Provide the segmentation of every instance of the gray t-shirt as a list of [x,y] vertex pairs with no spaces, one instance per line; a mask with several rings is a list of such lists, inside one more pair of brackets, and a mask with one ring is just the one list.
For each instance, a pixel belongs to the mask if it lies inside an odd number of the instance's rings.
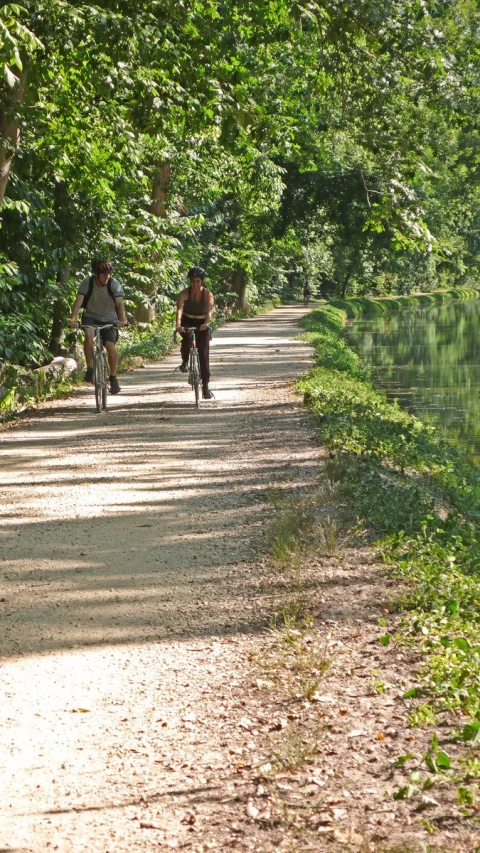
[[[117,313],[107,285],[103,287],[98,285],[95,276],[94,278],[93,289],[86,308],[86,312],[89,316],[100,324],[117,323]],[[123,297],[123,288],[119,281],[111,277],[110,281],[111,291],[116,299],[118,297]],[[86,295],[89,289],[90,275],[81,284],[78,290],[79,294]]]

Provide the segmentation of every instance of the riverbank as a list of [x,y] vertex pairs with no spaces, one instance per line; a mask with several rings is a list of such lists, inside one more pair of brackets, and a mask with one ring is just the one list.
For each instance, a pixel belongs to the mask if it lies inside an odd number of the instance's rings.
[[471,287],[458,287],[449,289],[439,289],[427,292],[413,292],[407,295],[351,297],[347,300],[333,298],[328,300],[328,304],[345,312],[349,318],[358,317],[370,318],[391,312],[396,312],[407,309],[426,308],[432,306],[445,304],[455,300],[465,300],[479,297],[479,289]]
[[[332,473],[343,501],[357,517],[362,536],[381,552],[388,577],[398,580],[401,591],[388,606],[399,616],[392,621],[386,614],[378,635],[379,646],[411,651],[418,662],[404,696],[412,704],[408,722],[413,731],[419,726],[430,732],[431,743],[421,760],[407,753],[396,758],[404,769],[403,783],[398,783],[394,797],[420,801],[426,790],[453,787],[466,819],[477,815],[480,768],[476,748],[480,735],[480,622],[478,602],[480,492],[479,473],[456,450],[439,439],[433,427],[425,425],[374,389],[359,358],[345,343],[343,332],[349,306],[338,304],[320,307],[303,320],[304,339],[315,347],[317,367],[297,384],[317,423],[319,439],[329,447]],[[435,831],[434,816],[430,820]]]

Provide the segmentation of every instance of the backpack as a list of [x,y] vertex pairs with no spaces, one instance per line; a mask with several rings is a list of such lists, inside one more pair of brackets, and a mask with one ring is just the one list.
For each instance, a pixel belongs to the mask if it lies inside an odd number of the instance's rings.
[[[82,304],[82,309],[86,310],[88,302],[92,294],[94,285],[94,275],[91,275],[89,278],[88,290],[84,297]],[[107,291],[115,306],[115,296],[113,293],[112,284],[112,280],[110,277],[107,283]]]

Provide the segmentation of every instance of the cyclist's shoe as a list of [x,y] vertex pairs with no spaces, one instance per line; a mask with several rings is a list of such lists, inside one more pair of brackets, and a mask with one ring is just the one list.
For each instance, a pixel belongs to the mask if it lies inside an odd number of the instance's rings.
[[188,371],[188,361],[182,361],[181,365],[179,366],[179,370],[183,373],[187,373]]
[[89,383],[93,383],[94,376],[93,373],[93,367],[87,367],[86,372],[84,377],[84,381]]
[[110,376],[110,393],[114,395],[119,393],[121,390],[118,380],[116,376]]
[[202,395],[203,399],[209,400],[210,399],[214,399],[214,395],[212,391],[207,387],[209,386],[204,386],[202,390]]

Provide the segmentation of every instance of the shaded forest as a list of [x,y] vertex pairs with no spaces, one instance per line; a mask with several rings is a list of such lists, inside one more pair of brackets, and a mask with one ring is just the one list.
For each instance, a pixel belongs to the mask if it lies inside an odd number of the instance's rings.
[[317,294],[345,296],[394,293],[477,282],[480,257],[479,12],[475,0],[398,0],[314,1],[171,0],[101,0],[95,4],[62,0],[30,0],[0,8],[1,84],[0,107],[0,360],[30,366],[48,361],[61,344],[73,295],[93,256],[108,256],[126,288],[132,317],[139,323],[163,323],[190,264],[206,266],[220,305],[295,297],[307,279]]

